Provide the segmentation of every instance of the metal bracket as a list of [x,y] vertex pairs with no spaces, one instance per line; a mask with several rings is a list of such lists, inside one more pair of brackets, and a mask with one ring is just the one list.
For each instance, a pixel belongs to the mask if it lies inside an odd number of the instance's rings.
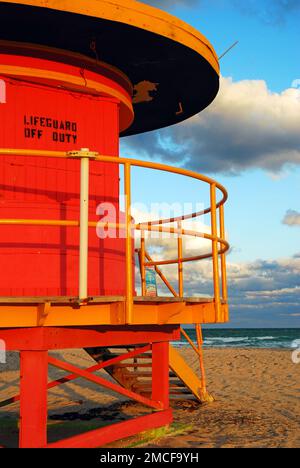
[[81,150],[77,151],[76,150],[67,152],[67,156],[74,159],[79,159],[86,158],[94,160],[100,155],[98,152],[93,152],[91,151],[87,148],[82,148]]

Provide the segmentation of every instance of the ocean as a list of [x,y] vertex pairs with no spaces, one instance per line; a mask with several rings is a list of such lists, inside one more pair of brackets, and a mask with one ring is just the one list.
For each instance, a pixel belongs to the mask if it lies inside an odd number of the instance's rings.
[[[251,348],[274,349],[287,349],[300,348],[300,328],[296,329],[203,329],[204,345],[207,348]],[[186,329],[186,331],[194,342],[196,342],[196,336],[195,329]],[[182,337],[182,341],[175,344],[178,347],[186,346],[187,344],[186,340]]]

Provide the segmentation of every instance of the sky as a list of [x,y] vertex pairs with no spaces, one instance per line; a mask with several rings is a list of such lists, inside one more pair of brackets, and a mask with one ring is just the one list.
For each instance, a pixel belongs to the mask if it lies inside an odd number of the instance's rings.
[[[229,199],[226,209],[226,230],[231,249],[227,257],[231,316],[231,327],[300,327],[300,72],[300,0],[145,0],[145,2],[166,10],[197,28],[211,41],[219,56],[237,40],[239,44],[221,60],[221,90],[215,102],[202,113],[183,123],[160,131],[122,139],[123,154],[185,167],[215,178],[228,189]],[[159,175],[149,188],[149,174],[140,170],[134,193],[136,201],[172,202],[180,200],[187,203],[205,203],[207,194],[192,182],[182,181],[175,176]],[[206,294],[211,288],[211,269],[209,263],[185,265],[186,295]],[[173,244],[166,242],[164,253],[156,247],[156,258],[166,258],[175,253]],[[186,251],[195,252],[200,247],[190,240],[185,243]],[[172,281],[176,281],[176,273],[170,269],[168,273]],[[201,222],[198,226],[207,232]],[[139,211],[143,220],[143,210]]]

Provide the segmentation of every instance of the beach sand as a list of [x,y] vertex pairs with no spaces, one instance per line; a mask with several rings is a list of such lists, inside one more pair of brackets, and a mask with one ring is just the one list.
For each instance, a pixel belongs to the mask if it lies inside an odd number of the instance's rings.
[[[174,425],[169,435],[143,443],[147,447],[179,448],[246,447],[281,447],[300,448],[300,365],[293,364],[290,351],[241,349],[206,349],[205,354],[208,388],[217,400],[212,404],[200,405],[193,401],[172,401],[174,412]],[[147,413],[145,409],[138,404],[126,402],[112,394],[103,392],[96,385],[79,380],[49,391],[49,440],[54,440],[99,427],[99,423],[106,424],[120,421]],[[16,402],[11,406],[0,409],[0,445],[11,447],[17,446],[19,406]],[[0,367],[0,397],[1,401],[18,393],[19,378],[18,365],[18,355],[11,353],[7,365]],[[79,366],[86,367],[94,364],[91,358],[82,350],[53,354]],[[195,355],[191,349],[183,349],[182,353],[193,368],[197,369],[198,363]],[[137,437],[110,445],[114,447],[124,447],[141,443],[142,437]],[[59,371],[52,369],[49,374],[51,379],[64,375]]]

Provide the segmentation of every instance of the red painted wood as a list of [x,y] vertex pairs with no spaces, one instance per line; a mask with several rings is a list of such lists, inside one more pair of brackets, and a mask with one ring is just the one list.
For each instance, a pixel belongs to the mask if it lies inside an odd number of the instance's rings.
[[151,400],[120,386],[109,381],[101,377],[96,376],[85,370],[80,369],[68,363],[59,360],[49,356],[48,361],[50,365],[64,370],[78,375],[80,377],[104,387],[114,392],[134,400],[151,408],[162,409],[162,405],[160,403]]
[[[46,447],[47,406],[47,363],[54,365],[76,376],[84,378],[155,409],[165,409],[156,414],[117,425],[111,426],[50,445],[48,447],[98,447],[111,441],[126,437],[151,428],[163,426],[172,422],[172,413],[169,409],[168,380],[168,341],[179,339],[179,327],[166,326],[156,327],[125,327],[59,328],[7,329],[1,330],[1,337],[6,340],[9,350],[21,350],[21,384],[20,393],[21,415],[20,447]],[[152,342],[153,360],[153,388],[152,401],[139,395],[91,374],[95,367],[87,370],[82,370],[48,356],[47,349],[61,349],[71,347],[87,347],[129,345]],[[110,363],[105,362],[103,367]]]
[[[118,100],[107,97],[96,97],[47,85],[42,85],[0,76],[6,87],[5,103],[0,103],[0,148],[15,148],[65,151],[84,148],[89,148],[103,155],[119,156],[120,109]],[[1,276],[0,296],[78,296],[78,250],[79,234],[76,228],[59,227],[2,226],[0,234],[0,268],[6,272]],[[0,218],[10,218],[79,220],[79,199],[80,161],[44,158],[1,156],[0,161],[0,183],[1,189]],[[125,295],[125,239],[110,239],[100,240],[96,234],[96,229],[90,229],[89,270],[89,295]],[[119,212],[119,165],[91,162],[90,180],[90,221],[99,221],[108,214],[105,206],[102,215],[96,215],[97,206],[102,203],[110,203],[116,212],[116,221],[123,221]],[[78,75],[81,69],[60,63],[0,53],[1,63],[22,66],[29,66]],[[114,86],[116,90],[121,91],[121,85],[93,72],[92,77]]]
[[20,448],[42,448],[47,446],[47,393],[48,369],[48,353],[45,351],[21,351],[20,370],[20,426],[20,431],[19,444]]
[[93,347],[127,345],[133,345],[159,342],[166,341],[175,341],[180,339],[180,330],[178,326],[160,326],[144,327],[140,326],[132,327],[69,327],[65,328],[61,327],[57,327],[43,328],[44,327],[17,329],[0,329],[0,339],[5,340],[7,351],[38,350],[73,349]]
[[164,409],[169,409],[169,342],[161,342],[159,343],[153,343],[152,348],[152,400],[159,401]]
[[132,436],[140,432],[166,426],[172,423],[173,419],[172,410],[167,410],[127,421],[96,430],[77,436],[57,442],[48,445],[48,448],[98,448],[111,442]]
[[[151,350],[151,346],[147,344],[147,346],[140,348],[128,353],[121,355],[117,357],[104,362],[100,364],[95,365],[86,369],[86,372],[93,373],[100,370],[118,363],[132,358]],[[70,374],[62,378],[49,383],[47,386],[48,390],[69,382],[73,381],[79,378],[79,376],[75,374]],[[0,402],[0,408],[7,406],[16,402],[20,400],[20,394],[13,397],[4,401]]]

